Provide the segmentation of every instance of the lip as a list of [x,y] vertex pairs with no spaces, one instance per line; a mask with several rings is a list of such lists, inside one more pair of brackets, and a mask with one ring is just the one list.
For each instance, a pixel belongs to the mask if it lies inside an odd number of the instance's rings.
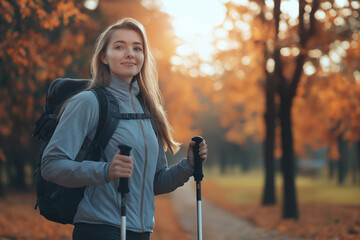
[[120,64],[127,66],[133,66],[137,64],[133,62],[124,62]]

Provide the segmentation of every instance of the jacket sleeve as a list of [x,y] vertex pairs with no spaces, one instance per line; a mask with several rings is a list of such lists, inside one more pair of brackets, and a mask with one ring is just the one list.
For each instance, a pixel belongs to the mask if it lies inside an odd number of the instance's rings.
[[84,91],[74,96],[68,103],[61,117],[52,137],[44,151],[41,163],[41,172],[42,176],[45,180],[53,182],[66,187],[81,187],[94,184],[101,184],[105,183],[105,175],[106,163],[86,160],[80,162],[74,161],[86,136],[90,134],[94,135],[97,126],[99,115],[99,105],[96,96],[90,91]]
[[177,188],[184,185],[189,179],[193,173],[193,168],[188,162],[186,158],[183,159],[178,163],[169,168],[166,156],[162,145],[159,140],[159,150],[158,159],[155,177],[154,182],[154,194],[157,195],[172,192]]

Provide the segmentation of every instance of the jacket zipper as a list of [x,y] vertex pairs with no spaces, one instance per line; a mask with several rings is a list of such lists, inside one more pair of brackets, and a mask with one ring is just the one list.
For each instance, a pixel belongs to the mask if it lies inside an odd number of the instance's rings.
[[[140,215],[140,219],[142,232],[144,232],[143,219],[143,210],[144,192],[146,175],[146,171],[148,159],[148,149],[146,137],[145,131],[143,123],[141,119],[139,119],[142,129],[144,139],[145,147],[145,161],[143,175],[142,187],[141,196]],[[133,101],[133,97],[131,93],[132,84],[131,83],[129,90],[130,95],[131,99],[132,109],[133,107],[133,112],[136,113],[135,107]]]

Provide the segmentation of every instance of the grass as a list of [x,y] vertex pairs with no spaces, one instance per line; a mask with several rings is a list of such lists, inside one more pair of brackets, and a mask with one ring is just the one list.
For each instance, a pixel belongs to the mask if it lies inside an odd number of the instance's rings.
[[[320,176],[315,178],[311,177],[298,176],[296,179],[297,197],[299,203],[320,203],[343,204],[360,205],[360,185],[351,185],[350,180],[341,185],[337,184],[336,180],[330,180],[325,176]],[[217,169],[204,169],[205,177],[204,182],[208,179],[215,182],[218,185],[226,189],[238,189],[238,191],[233,191],[228,195],[229,200],[235,203],[240,203],[244,204],[249,203],[260,202],[262,196],[264,181],[264,175],[262,170],[256,170],[246,173],[242,173],[240,170],[232,169],[231,173],[226,175],[220,175]],[[280,203],[282,199],[282,178],[280,174],[277,174],[275,179],[276,185],[276,198]]]
[[220,175],[218,169],[204,169],[203,193],[204,197],[226,210],[241,218],[249,221],[259,227],[265,229],[272,229],[288,235],[317,240],[328,239],[342,239],[347,240],[360,239],[360,185],[352,185],[350,176],[343,185],[338,185],[335,179],[330,181],[324,172],[315,177],[311,177],[297,176],[296,181],[299,219],[283,219],[282,198],[282,178],[280,174],[276,175],[276,193],[277,204],[269,206],[263,206],[261,203],[264,181],[264,173],[260,170],[256,170],[246,173],[241,172],[239,169],[231,169],[227,175]]

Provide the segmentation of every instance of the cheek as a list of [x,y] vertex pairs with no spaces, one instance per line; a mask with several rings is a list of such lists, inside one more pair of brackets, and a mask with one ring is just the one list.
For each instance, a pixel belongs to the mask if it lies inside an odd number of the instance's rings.
[[117,59],[118,58],[117,54],[110,53],[109,55],[108,53],[108,57],[109,61],[113,61]]
[[138,62],[141,64],[138,64],[142,67],[144,63],[144,55],[143,54],[138,57]]
[[114,63],[115,62],[120,58],[121,58],[121,55],[119,53],[112,51],[107,51],[106,55],[109,62],[110,64],[110,62]]

